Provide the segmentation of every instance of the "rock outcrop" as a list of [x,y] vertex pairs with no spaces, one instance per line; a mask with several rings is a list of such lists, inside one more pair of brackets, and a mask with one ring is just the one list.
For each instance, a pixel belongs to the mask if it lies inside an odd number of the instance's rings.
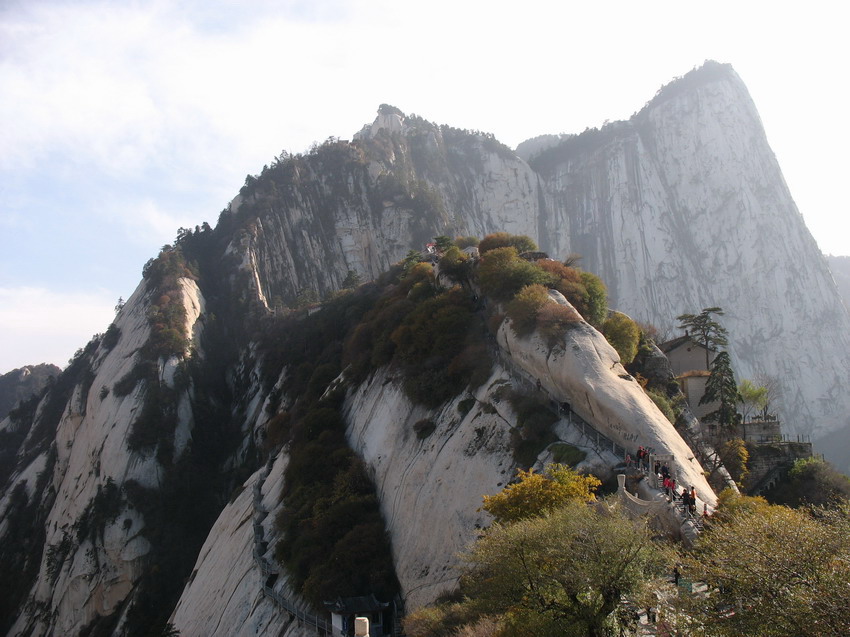
[[619,122],[565,141],[530,161],[542,177],[548,216],[541,245],[558,256],[570,251],[582,254],[582,265],[602,277],[608,287],[613,307],[669,331],[679,314],[717,305],[727,311],[722,321],[729,332],[729,349],[738,378],[776,377],[782,386],[780,411],[789,431],[817,436],[848,425],[848,396],[842,389],[850,380],[850,368],[844,362],[850,349],[850,316],[842,305],[826,263],[794,204],[745,86],[730,67],[711,63],[663,89],[643,110],[627,122]]
[[6,417],[11,410],[15,407],[17,403],[41,392],[48,383],[50,378],[55,378],[62,370],[53,364],[41,364],[39,365],[28,365],[0,375],[0,420]]

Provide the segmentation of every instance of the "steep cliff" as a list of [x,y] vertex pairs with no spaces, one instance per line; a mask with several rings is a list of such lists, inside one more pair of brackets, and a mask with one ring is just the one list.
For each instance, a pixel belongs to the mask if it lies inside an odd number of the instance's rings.
[[710,62],[664,88],[632,119],[564,138],[551,136],[524,147],[524,153],[540,149],[527,163],[487,135],[435,125],[419,118],[384,112],[351,143],[335,141],[302,156],[283,158],[245,186],[239,204],[221,220],[241,229],[231,250],[244,255],[260,294],[269,305],[292,304],[300,291],[313,290],[320,296],[337,287],[350,269],[369,279],[437,234],[479,236],[499,230],[528,235],[556,259],[577,252],[585,268],[604,278],[613,306],[668,333],[675,329],[675,316],[710,306],[723,306],[733,362],[739,378],[774,377],[781,387],[780,411],[787,431],[817,436],[846,427],[850,399],[840,390],[850,379],[844,360],[850,344],[850,316],[841,303],[833,279],[788,190],[746,87],[730,66]]
[[[286,624],[287,635],[306,634],[298,614],[307,606],[293,594],[285,573],[269,573],[286,475],[296,448],[267,459],[286,434],[300,398],[321,395],[338,374],[342,335],[316,329],[288,341],[287,309],[334,294],[352,270],[367,282],[437,235],[483,235],[497,230],[530,236],[555,257],[581,252],[582,266],[603,276],[611,291],[611,305],[666,329],[679,313],[721,304],[739,376],[775,375],[785,384],[783,416],[790,427],[815,433],[845,426],[848,320],[827,270],[787,191],[746,90],[730,68],[712,64],[670,85],[632,119],[572,137],[541,139],[529,164],[489,135],[441,126],[387,108],[351,142],[331,140],[304,155],[281,157],[246,184],[214,228],[207,226],[185,234],[145,267],[145,279],[107,331],[89,343],[43,395],[0,423],[1,443],[12,441],[0,509],[0,571],[15,574],[0,581],[0,620],[10,634],[143,634],[170,622],[186,634],[247,634]],[[644,442],[672,454],[689,480],[701,485],[700,470],[677,434],[620,368],[613,353],[589,326],[582,326],[559,351],[500,332],[501,357],[478,388],[427,409],[407,398],[404,381],[378,352],[368,352],[376,367],[352,384],[341,408],[348,444],[365,463],[385,521],[401,591],[411,607],[428,602],[455,582],[454,557],[487,519],[479,510],[481,494],[497,491],[513,475],[516,415],[500,388],[537,378],[542,391],[625,445]],[[559,411],[554,430],[559,439],[588,450],[588,468],[608,472],[618,459],[587,438]],[[367,285],[326,324],[349,328],[378,301],[377,291],[401,284]],[[264,587],[295,605],[284,613],[262,593]],[[306,325],[322,322],[312,308],[303,312]],[[707,486],[698,490],[710,505],[714,498]]]
[[844,361],[850,348],[850,316],[842,305],[825,262],[792,199],[745,86],[729,66],[710,63],[665,88],[632,119],[579,135],[541,153],[530,161],[543,180],[548,217],[541,244],[557,255],[572,251],[582,255],[582,264],[605,279],[614,307],[666,330],[674,326],[674,316],[712,306],[723,306],[730,337],[729,349],[739,378],[776,377],[782,386],[780,412],[788,431],[818,435],[847,426],[848,396],[842,389],[850,380],[850,370]]

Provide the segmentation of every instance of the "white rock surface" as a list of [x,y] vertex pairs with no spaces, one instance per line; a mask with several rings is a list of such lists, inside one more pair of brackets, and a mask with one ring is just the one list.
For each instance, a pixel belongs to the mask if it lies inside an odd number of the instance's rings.
[[[153,455],[128,451],[127,438],[142,402],[139,385],[127,396],[117,396],[112,386],[131,371],[136,363],[136,353],[149,337],[147,313],[148,303],[146,285],[142,282],[116,318],[115,325],[121,331],[118,343],[109,352],[101,345],[94,354],[93,380],[87,393],[81,385],[76,387],[57,428],[55,438],[56,460],[51,469],[49,485],[56,495],[45,522],[46,542],[37,583],[30,593],[35,604],[27,607],[35,613],[24,612],[10,631],[12,635],[25,629],[35,634],[72,634],[97,616],[112,613],[132,590],[150,546],[142,534],[144,521],[139,513],[125,504],[115,519],[105,525],[103,534],[77,543],[76,523],[97,493],[111,480],[119,488],[130,479],[148,488],[160,485],[162,469]],[[188,318],[194,323],[199,317],[203,302],[196,283],[184,278],[181,285]],[[50,551],[65,544],[70,548],[64,559],[57,565],[55,578],[50,576]],[[15,481],[26,479],[29,486],[34,471],[43,470],[43,454],[21,471]],[[171,378],[173,365],[165,364],[161,370],[163,383]],[[182,422],[185,438],[191,428],[191,422]],[[192,418],[184,408],[183,418]]]
[[[277,634],[280,627],[289,622],[278,608],[262,592],[263,575],[253,559],[254,541],[253,521],[255,513],[253,503],[253,484],[263,476],[261,470],[246,481],[240,493],[220,514],[200,552],[191,576],[170,620],[184,637],[246,637],[250,635]],[[278,481],[268,481],[265,490],[274,492]],[[273,515],[264,524],[270,534]]]
[[754,379],[761,373],[780,379],[783,399],[777,406],[786,431],[819,435],[850,424],[850,395],[844,390],[850,383],[850,316],[842,304],[824,259],[798,211],[767,140],[753,102],[739,77],[730,69],[720,77],[650,107],[632,120],[611,125],[610,140],[592,152],[577,153],[559,164],[545,180],[547,231],[539,236],[541,246],[556,256],[576,252],[582,255],[581,266],[599,275],[608,286],[612,307],[666,330],[674,328],[676,315],[718,305],[727,312],[721,320],[729,332],[729,349],[738,379]]
[[499,343],[514,362],[539,380],[544,390],[557,401],[569,403],[571,409],[605,436],[632,452],[640,445],[653,448],[656,454],[674,456],[669,468],[680,484],[695,487],[700,501],[712,508],[716,505],[716,496],[707,482],[701,465],[680,435],[636,381],[622,366],[618,355],[601,333],[583,321],[568,329],[562,341],[551,347],[536,333],[519,339],[505,320],[498,332]]

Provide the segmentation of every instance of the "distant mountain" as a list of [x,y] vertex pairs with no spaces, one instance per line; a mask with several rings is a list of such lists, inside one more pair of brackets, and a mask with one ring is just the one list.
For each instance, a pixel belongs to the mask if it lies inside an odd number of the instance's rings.
[[41,392],[47,384],[50,378],[58,376],[61,372],[60,368],[51,364],[41,364],[39,365],[27,366],[13,370],[0,376],[0,420],[6,417],[11,409],[19,402]]

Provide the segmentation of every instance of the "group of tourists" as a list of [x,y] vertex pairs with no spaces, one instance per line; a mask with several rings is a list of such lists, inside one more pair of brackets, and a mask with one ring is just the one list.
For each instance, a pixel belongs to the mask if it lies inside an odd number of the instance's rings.
[[[680,499],[686,511],[693,515],[696,511],[697,494],[694,485],[689,489],[684,486],[680,495],[677,491],[677,485],[676,480],[672,475],[667,462],[663,462],[656,460],[653,467],[655,475],[661,480],[661,485],[671,502]],[[643,450],[648,458],[646,450],[641,446],[638,450],[639,456]]]

